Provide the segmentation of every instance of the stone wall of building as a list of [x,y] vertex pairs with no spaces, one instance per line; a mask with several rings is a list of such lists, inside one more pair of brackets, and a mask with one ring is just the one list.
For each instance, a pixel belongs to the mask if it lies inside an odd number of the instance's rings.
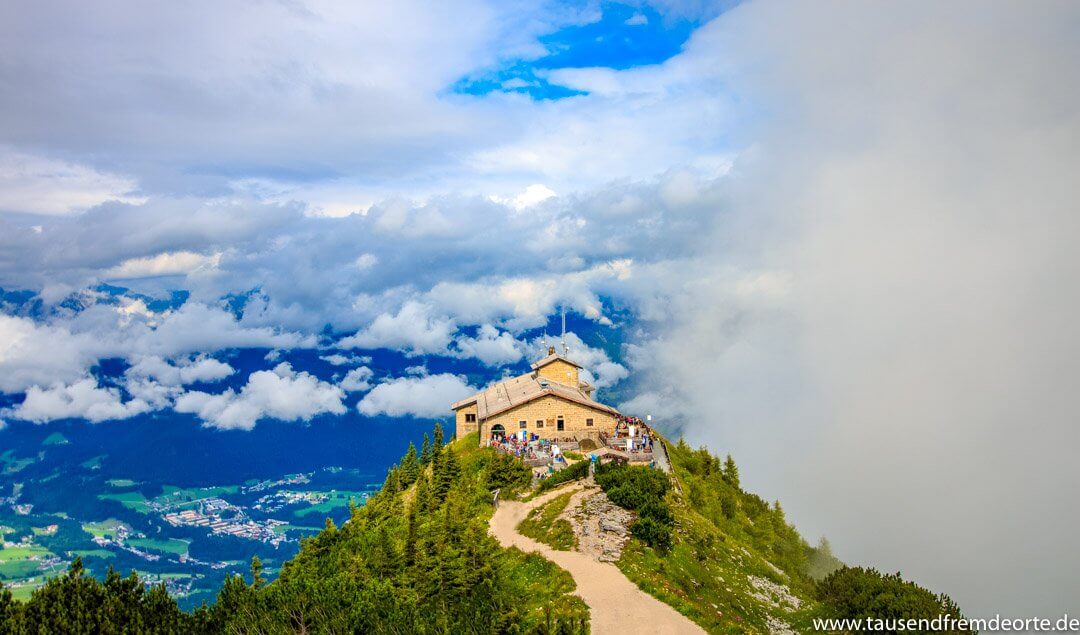
[[[455,411],[455,438],[459,439],[469,434],[478,430],[478,423],[476,418],[477,410],[477,405],[474,403]],[[471,415],[472,421],[467,421],[470,417],[466,415]]]
[[575,388],[579,388],[579,369],[575,366],[559,359],[557,359],[536,370],[538,375],[549,380],[571,386]]
[[[601,431],[610,435],[615,430],[616,420],[614,415],[551,395],[547,395],[494,416],[482,422],[480,426],[481,444],[487,444],[492,426],[500,423],[507,434],[518,434],[521,429],[544,438],[576,437],[582,439],[587,437],[596,439]],[[561,415],[564,422],[564,430],[558,431],[558,419]],[[519,427],[521,420],[526,422],[526,428]],[[588,419],[592,419],[592,426],[588,425]],[[538,421],[543,421],[542,427],[538,425]]]

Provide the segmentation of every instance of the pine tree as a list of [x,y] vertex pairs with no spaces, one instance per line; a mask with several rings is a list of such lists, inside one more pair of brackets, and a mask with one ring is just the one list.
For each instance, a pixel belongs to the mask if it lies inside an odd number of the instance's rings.
[[11,592],[0,581],[0,632],[8,633],[16,631],[16,623],[17,617],[16,612],[20,606],[15,603]]
[[383,487],[382,491],[390,496],[395,495],[402,490],[398,466],[395,465],[389,469]]
[[425,431],[420,458],[420,464],[423,466],[430,464],[432,457],[432,451],[430,439],[427,433]]
[[726,457],[722,471],[722,476],[723,480],[735,488],[740,489],[739,474],[737,466],[729,452]]
[[441,452],[444,445],[444,435],[440,422],[435,422],[434,427],[434,435],[433,452],[436,456]]
[[266,583],[266,578],[262,576],[263,566],[261,561],[257,556],[253,556],[251,560],[250,567],[252,578],[252,582],[251,587],[254,589],[258,589]]
[[415,505],[419,514],[426,515],[431,511],[432,504],[431,497],[431,488],[426,471],[421,473],[417,480],[415,500]]
[[374,553],[372,554],[373,568],[382,576],[392,575],[397,569],[399,565],[399,557],[396,546],[385,524],[379,527],[376,539]]
[[460,466],[452,447],[447,447],[440,458],[433,473],[433,485],[432,489],[434,497],[437,501],[441,501],[447,494],[460,475]]
[[409,508],[407,516],[406,538],[404,548],[404,561],[407,567],[411,567],[416,564],[416,553],[418,536],[417,505],[416,500]]
[[776,524],[778,529],[787,527],[786,516],[784,511],[782,508],[779,500],[775,500],[773,506],[773,512]]
[[407,451],[400,464],[400,477],[402,486],[407,487],[416,481],[420,468],[420,464],[414,444],[410,442]]

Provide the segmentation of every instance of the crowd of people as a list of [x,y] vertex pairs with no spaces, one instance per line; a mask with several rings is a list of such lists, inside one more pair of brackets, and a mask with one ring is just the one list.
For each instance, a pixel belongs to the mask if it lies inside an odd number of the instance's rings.
[[652,452],[655,436],[650,427],[640,418],[619,414],[613,435],[605,439],[608,445],[621,449],[625,448],[629,452]]
[[559,452],[558,446],[545,439],[542,439],[531,433],[524,441],[518,435],[494,435],[491,440],[491,444],[494,448],[524,460],[542,459],[557,456]]

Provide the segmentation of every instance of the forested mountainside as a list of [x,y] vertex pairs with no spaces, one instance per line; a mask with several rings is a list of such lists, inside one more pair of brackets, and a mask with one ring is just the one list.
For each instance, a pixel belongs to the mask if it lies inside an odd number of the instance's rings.
[[[515,459],[478,445],[475,434],[445,446],[438,426],[420,453],[412,446],[389,472],[381,491],[339,528],[329,522],[269,584],[254,560],[249,577],[228,578],[214,603],[185,614],[160,586],[147,588],[137,577],[111,574],[102,582],[88,576],[78,562],[21,603],[0,590],[0,632],[230,633],[309,633],[332,632],[411,633],[581,633],[589,631],[589,608],[575,594],[572,576],[540,556],[502,547],[486,531],[493,509],[492,491],[499,488],[501,497],[530,496],[530,471]],[[680,442],[670,446],[671,476],[645,467],[604,466],[595,478],[612,502],[631,511],[630,538],[616,566],[645,591],[666,602],[711,633],[808,632],[815,617],[920,616],[960,612],[953,602],[892,575],[845,567],[830,554],[827,542],[812,548],[787,521],[778,502],[770,504],[740,487],[737,464]],[[567,476],[586,478],[587,470],[574,468]]]

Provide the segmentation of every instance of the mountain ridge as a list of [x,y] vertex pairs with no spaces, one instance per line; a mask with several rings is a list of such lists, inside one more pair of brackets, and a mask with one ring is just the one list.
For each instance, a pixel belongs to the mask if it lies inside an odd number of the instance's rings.
[[[159,586],[146,589],[135,575],[124,579],[111,571],[104,583],[88,578],[77,560],[67,574],[51,580],[25,603],[13,601],[8,591],[0,591],[0,631],[16,633],[64,629],[79,623],[95,631],[174,633],[427,632],[585,633],[590,629],[589,607],[576,595],[574,577],[543,557],[498,545],[487,529],[494,510],[492,490],[509,499],[530,495],[532,474],[519,460],[480,445],[475,433],[444,446],[441,427],[435,426],[433,443],[420,452],[411,444],[402,459],[389,470],[382,489],[363,506],[351,508],[351,518],[340,527],[328,520],[322,533],[305,540],[298,555],[283,566],[277,579],[268,583],[256,558],[249,579],[229,576],[214,603],[184,614]],[[842,568],[825,543],[812,548],[785,519],[782,508],[740,488],[735,460],[717,458],[704,448],[692,449],[681,440],[668,446],[673,471],[670,478],[648,467],[601,466],[595,479],[612,502],[631,511],[630,536],[615,566],[638,588],[667,604],[709,633],[810,632],[814,617],[840,617],[875,606],[878,616],[933,610],[960,613],[953,602],[906,582],[868,570]]]

